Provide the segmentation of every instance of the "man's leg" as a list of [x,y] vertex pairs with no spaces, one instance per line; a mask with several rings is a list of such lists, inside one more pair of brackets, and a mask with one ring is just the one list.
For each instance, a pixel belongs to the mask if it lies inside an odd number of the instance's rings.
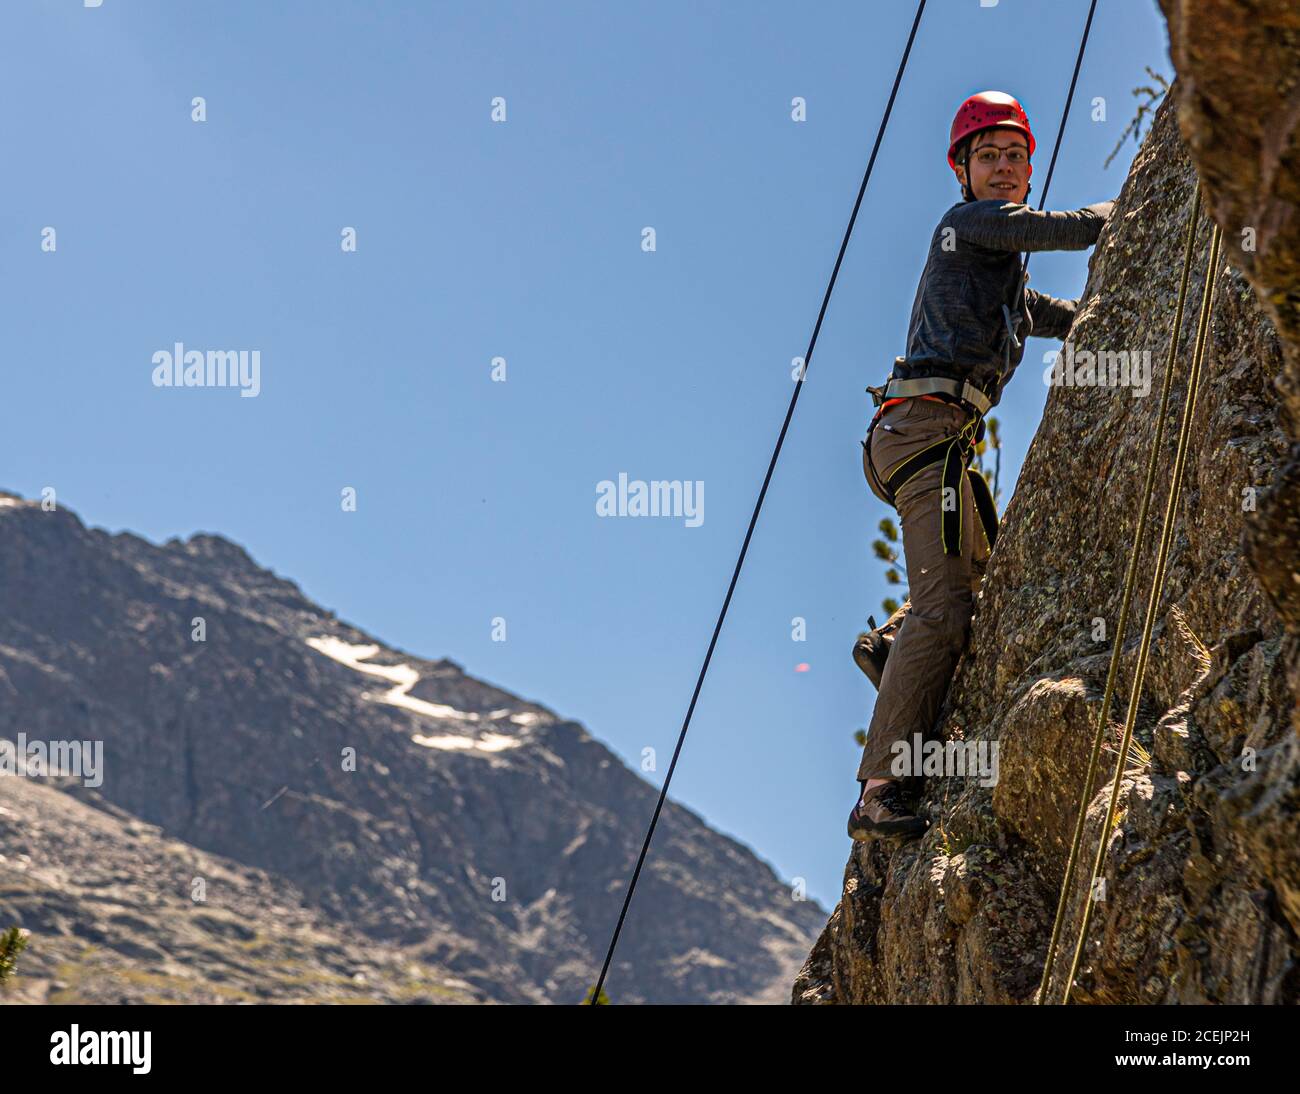
[[[934,464],[903,486],[896,499],[902,530],[911,608],[895,638],[886,663],[858,774],[859,782],[899,778],[893,767],[898,741],[911,746],[914,734],[929,735],[967,636],[974,600],[989,554],[979,523],[969,483],[962,477],[962,554],[945,555],[941,540],[943,492],[941,488],[942,464]],[[877,467],[893,466],[933,440],[955,432],[960,420],[943,407],[919,409],[905,420],[905,437],[889,438],[873,452]]]

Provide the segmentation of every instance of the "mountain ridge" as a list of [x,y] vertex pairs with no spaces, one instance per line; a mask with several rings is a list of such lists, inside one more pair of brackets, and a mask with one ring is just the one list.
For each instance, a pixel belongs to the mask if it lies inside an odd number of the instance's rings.
[[[0,507],[0,687],[11,699],[0,714],[0,735],[104,740],[108,776],[99,791],[62,783],[61,793],[122,811],[202,853],[219,855],[293,886],[313,914],[372,943],[412,956],[472,997],[505,1002],[580,1000],[593,978],[657,791],[575,721],[465,673],[457,663],[402,652],[314,603],[297,584],[259,565],[244,547],[210,531],[155,544],[133,533],[89,528],[70,510],[13,500]],[[666,809],[609,985],[615,1002],[778,1001],[824,913],[813,901],[797,900],[770,867],[739,841],[711,830],[701,816],[674,802]],[[40,905],[9,906],[0,880],[0,911],[32,927],[40,951]]]

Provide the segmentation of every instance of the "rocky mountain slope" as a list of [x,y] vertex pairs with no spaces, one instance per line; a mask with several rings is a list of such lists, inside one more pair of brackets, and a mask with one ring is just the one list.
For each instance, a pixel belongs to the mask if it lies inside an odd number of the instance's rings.
[[[793,987],[795,1003],[1032,1003],[1044,963],[1110,653],[1094,622],[1113,636],[1158,407],[1195,172],[1180,136],[1174,105],[1187,88],[1176,86],[1154,121],[1092,258],[1087,286],[1071,336],[1076,351],[1151,351],[1152,395],[1139,399],[1127,388],[1054,387],[1010,504],[976,611],[971,639],[936,729],[943,738],[998,742],[1001,768],[995,787],[958,777],[928,779],[921,805],[933,827],[913,844],[859,844],[847,865],[843,896]],[[1140,705],[1136,751],[1123,772],[1117,824],[1107,837],[1104,879],[1072,1001],[1106,1003],[1296,1003],[1300,998],[1300,761],[1294,611],[1297,540],[1276,533],[1279,510],[1296,506],[1293,492],[1278,493],[1296,430],[1275,382],[1287,372],[1277,334],[1243,271],[1241,222],[1226,227],[1208,347],[1170,564]],[[1089,809],[1083,866],[1071,902],[1051,997],[1059,1000],[1109,793],[1153,567],[1208,251],[1210,221],[1202,217],[1158,484],[1099,782]],[[1028,355],[1015,383],[1038,383],[1037,357]],[[1259,551],[1259,529],[1274,528],[1271,550]]]
[[34,778],[3,778],[0,785],[0,916],[5,924],[24,923],[34,934],[12,987],[0,994],[0,1003],[341,1003],[345,1002],[458,1003],[485,1001],[486,993],[403,948],[367,940],[362,945],[347,927],[311,909],[298,888],[275,876],[199,850],[101,802],[98,809]]
[[[293,584],[260,567],[238,546],[211,534],[163,544],[87,528],[67,509],[51,511],[9,495],[0,503],[0,739],[102,741],[104,776],[98,788],[74,777],[0,778],[0,925],[19,924],[33,933],[21,963],[24,998],[64,1001],[175,1000],[580,1001],[595,977],[656,792],[576,723],[466,675],[452,661],[428,661],[392,649],[315,605]],[[608,984],[613,1002],[780,1001],[826,912],[799,899],[749,849],[717,833],[684,807],[666,808]]]

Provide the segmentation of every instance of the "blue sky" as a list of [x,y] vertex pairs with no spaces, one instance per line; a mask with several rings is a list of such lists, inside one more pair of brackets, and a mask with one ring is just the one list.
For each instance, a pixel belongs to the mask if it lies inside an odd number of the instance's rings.
[[[791,389],[791,360],[804,350],[915,8],[912,3],[393,3],[295,0],[48,0],[6,5],[0,19],[0,129],[9,162],[0,254],[6,394],[0,486],[33,497],[48,485],[89,524],[163,540],[207,530],[228,536],[345,619],[414,654],[452,657],[470,672],[581,721],[634,765],[649,746],[666,766]],[[1038,132],[1037,203],[1087,8],[1086,0],[931,0],[783,454],[673,784],[674,795],[833,904],[849,847],[842,823],[856,791],[854,730],[867,724],[875,693],[848,656],[854,636],[888,590],[869,546],[885,509],[865,487],[858,446],[871,410],[864,386],[884,378],[902,339],[933,224],[959,196],[945,159],[948,123],[964,96],[991,87],[1018,95]],[[1101,0],[1049,203],[1067,209],[1116,196],[1135,145],[1103,171],[1150,66],[1171,75],[1156,4]],[[178,341],[194,349],[260,349],[262,394],[152,386],[152,355]],[[596,516],[596,484],[623,472],[631,479],[704,481],[704,520]],[[1046,401],[1038,363],[1054,343],[1036,339],[1000,408],[1010,485]],[[1035,257],[1031,284],[1056,295],[1077,296],[1085,282],[1087,252]],[[356,253],[340,249],[342,228],[357,229]],[[340,509],[343,487],[357,489],[357,512]],[[793,97],[807,100],[807,121],[791,121]],[[491,381],[493,358],[506,358],[506,383]],[[41,251],[44,227],[57,229],[57,251]],[[207,121],[191,121],[193,97],[206,99]],[[807,641],[791,641],[793,618],[807,620]],[[508,641],[492,641],[493,618],[505,617]],[[506,99],[506,122],[491,121],[493,98]],[[1095,96],[1106,98],[1107,120],[1090,119]],[[642,228],[655,228],[656,251],[642,251]]]

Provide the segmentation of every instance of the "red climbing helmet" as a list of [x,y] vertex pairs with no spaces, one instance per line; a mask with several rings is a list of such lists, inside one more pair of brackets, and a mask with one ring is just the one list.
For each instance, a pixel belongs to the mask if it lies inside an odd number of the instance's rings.
[[950,167],[956,168],[955,151],[963,139],[981,130],[994,127],[1015,129],[1023,133],[1027,138],[1030,157],[1034,153],[1036,143],[1025,111],[1017,99],[1007,93],[996,91],[986,91],[973,95],[965,100],[957,112],[951,125],[948,158]]

